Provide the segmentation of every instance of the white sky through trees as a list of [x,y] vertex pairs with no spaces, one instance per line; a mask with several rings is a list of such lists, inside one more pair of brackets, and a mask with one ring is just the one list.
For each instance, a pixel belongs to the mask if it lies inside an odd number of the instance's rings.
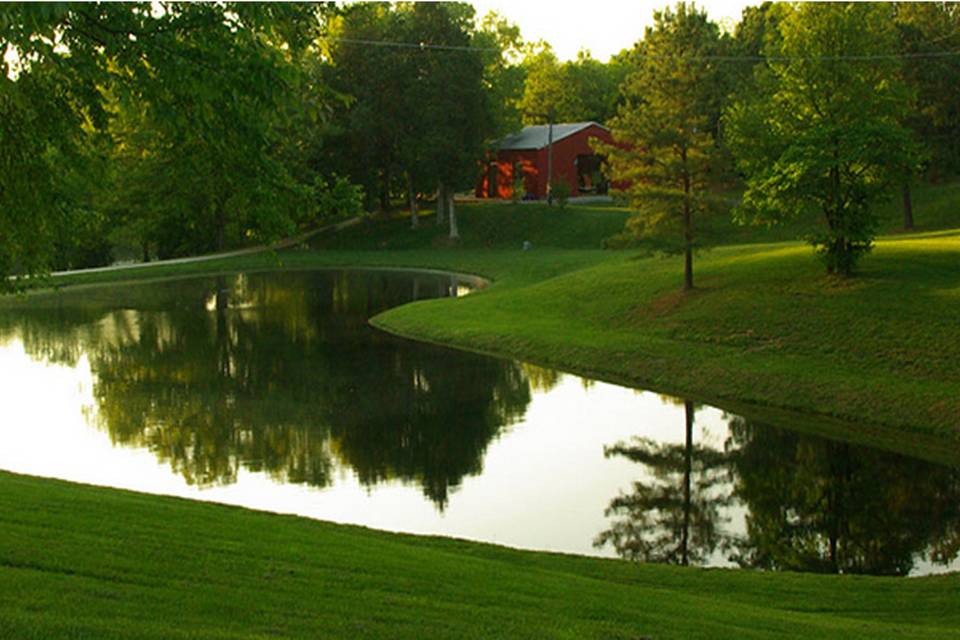
[[[645,27],[653,23],[653,11],[676,4],[662,0],[649,1],[639,0],[566,0],[542,1],[524,0],[471,0],[480,19],[492,9],[519,27],[524,40],[530,42],[542,39],[551,44],[560,61],[575,59],[580,49],[588,49],[595,59],[606,62],[610,56],[630,47],[641,38]],[[759,0],[708,0],[695,2],[697,7],[706,9],[708,16],[729,31],[739,21],[743,7],[760,4]]]

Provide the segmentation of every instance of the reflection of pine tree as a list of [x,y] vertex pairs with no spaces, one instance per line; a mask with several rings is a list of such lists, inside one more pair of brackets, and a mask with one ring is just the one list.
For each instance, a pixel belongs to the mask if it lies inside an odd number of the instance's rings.
[[742,566],[807,571],[902,575],[911,572],[917,553],[945,563],[956,557],[960,536],[960,471],[886,452],[756,424],[735,417],[730,419],[729,449],[736,496],[749,508],[746,539],[736,542],[737,559]]
[[723,543],[720,509],[729,503],[729,498],[717,493],[716,486],[725,480],[725,456],[723,452],[693,444],[694,408],[692,402],[685,402],[685,442],[681,445],[661,444],[646,438],[636,438],[630,443],[621,443],[604,449],[606,457],[621,455],[650,469],[656,479],[650,483],[636,482],[632,494],[623,494],[612,500],[606,512],[607,516],[618,516],[612,527],[598,535],[594,543],[597,548],[610,543],[622,557],[633,560],[681,564],[700,563]]

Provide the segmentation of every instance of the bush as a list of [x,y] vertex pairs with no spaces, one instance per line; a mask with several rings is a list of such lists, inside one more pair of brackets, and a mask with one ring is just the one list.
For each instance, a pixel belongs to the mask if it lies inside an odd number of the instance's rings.
[[526,195],[525,184],[522,173],[514,179],[512,187],[511,197],[512,203],[517,203],[525,199]]
[[364,192],[361,186],[352,184],[348,179],[339,176],[333,175],[330,181],[319,178],[316,185],[318,210],[318,216],[320,220],[327,220],[337,218],[344,218],[362,215],[364,211]]
[[553,199],[556,200],[561,208],[566,205],[571,195],[571,189],[569,183],[564,180],[555,180],[550,183],[550,193]]

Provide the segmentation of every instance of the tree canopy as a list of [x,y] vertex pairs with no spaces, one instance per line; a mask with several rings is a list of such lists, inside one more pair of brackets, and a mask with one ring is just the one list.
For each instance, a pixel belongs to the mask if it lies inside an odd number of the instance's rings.
[[874,206],[885,198],[914,162],[914,142],[904,123],[910,95],[899,76],[899,60],[889,55],[897,45],[892,6],[866,3],[811,4],[793,6],[780,23],[780,39],[767,42],[768,64],[758,68],[755,90],[741,97],[726,111],[727,140],[745,177],[746,190],[739,214],[746,221],[775,222],[791,216],[816,216],[821,223],[811,229],[809,238],[831,273],[850,274],[860,256],[870,250],[876,226]]
[[525,124],[544,124],[550,122],[570,122],[593,121],[604,124],[615,115],[620,93],[620,86],[627,72],[627,67],[616,59],[605,64],[595,59],[586,51],[581,51],[576,60],[560,63],[548,44],[529,51],[522,64],[526,74],[522,97],[518,104]]
[[[99,265],[121,258],[189,255],[269,241],[363,209],[390,213],[401,199],[413,210],[437,193],[439,223],[452,207],[452,193],[471,187],[497,140],[527,124],[593,120],[611,127],[618,143],[606,150],[611,176],[638,212],[611,245],[643,243],[686,256],[685,288],[693,287],[692,255],[710,242],[704,215],[730,211],[734,193],[746,189],[736,216],[740,222],[773,224],[792,217],[809,221],[805,231],[831,272],[848,274],[873,241],[876,205],[903,189],[906,228],[912,225],[909,185],[919,179],[941,180],[960,172],[960,129],[958,9],[952,3],[774,3],[748,7],[733,30],[723,31],[692,4],[659,11],[636,45],[602,63],[583,50],[575,60],[560,61],[546,42],[525,42],[518,27],[494,13],[479,20],[470,4],[421,2],[324,4],[91,3],[8,4],[0,8],[0,137],[0,290],[24,284],[7,276]],[[449,215],[451,237],[457,236],[456,215]],[[737,177],[727,171],[731,155],[736,161]]]
[[[0,277],[10,273],[34,274],[49,268],[86,266],[90,252],[76,250],[82,238],[127,237],[163,256],[183,255],[285,236],[315,213],[314,177],[299,170],[292,154],[284,153],[283,120],[308,112],[307,83],[301,62],[318,23],[315,6],[169,3],[158,5],[89,3],[56,5],[15,5],[4,9],[0,22],[0,38],[5,46],[5,72],[0,80],[0,108],[4,112],[3,176],[0,180],[0,217],[6,230],[0,253]],[[92,261],[109,261],[99,254]]]

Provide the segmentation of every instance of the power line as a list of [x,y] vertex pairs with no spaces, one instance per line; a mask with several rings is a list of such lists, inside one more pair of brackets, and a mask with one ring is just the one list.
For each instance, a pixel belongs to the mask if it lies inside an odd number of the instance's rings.
[[[960,57],[960,51],[942,51],[903,53],[829,55],[825,56],[745,56],[723,55],[702,55],[684,56],[657,54],[648,54],[632,51],[627,54],[639,59],[662,60],[677,59],[697,61],[746,62],[756,63],[762,62],[818,61],[822,62],[841,61],[874,61],[904,59],[924,59]],[[432,44],[424,42],[410,42],[319,36],[324,41],[389,48],[471,52],[501,52],[498,47],[478,47],[459,45]]]
[[903,59],[943,58],[960,56],[960,51],[938,51],[936,52],[898,53],[880,54],[867,54],[859,55],[855,54],[818,56],[705,56],[701,59],[711,59],[736,61],[740,60],[760,62],[765,61],[783,62],[796,61],[871,61]]
[[319,38],[327,41],[374,46],[389,48],[396,48],[430,50],[463,51],[474,52],[488,51],[493,52],[500,52],[500,49],[495,47],[478,47],[458,45],[451,45],[431,44],[423,42],[409,42],[387,41],[332,37],[326,36],[321,36]]

